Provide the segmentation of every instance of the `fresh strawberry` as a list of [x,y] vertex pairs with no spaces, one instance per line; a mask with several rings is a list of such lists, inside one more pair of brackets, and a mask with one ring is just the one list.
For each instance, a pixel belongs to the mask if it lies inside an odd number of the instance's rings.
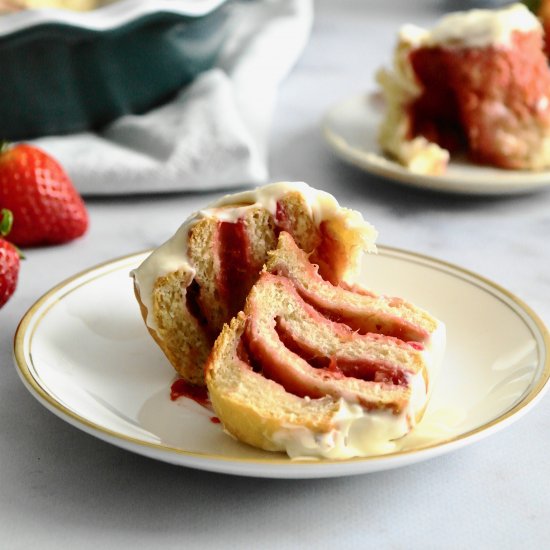
[[88,215],[83,201],[60,164],[42,150],[27,144],[12,145],[0,144],[0,207],[12,210],[14,222],[9,240],[20,246],[32,246],[64,243],[84,234],[88,226]]
[[10,230],[12,223],[12,213],[8,210],[2,209],[0,213],[0,304],[0,308],[4,305],[14,292],[16,288],[20,264],[20,255],[16,247],[3,238]]

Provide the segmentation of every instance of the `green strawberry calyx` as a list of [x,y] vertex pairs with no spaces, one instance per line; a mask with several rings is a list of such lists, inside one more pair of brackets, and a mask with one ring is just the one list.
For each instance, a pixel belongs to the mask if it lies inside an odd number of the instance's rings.
[[11,143],[5,140],[0,140],[0,156],[7,152],[11,147]]
[[[0,238],[7,236],[11,230],[13,223],[13,216],[12,212],[8,209],[2,208],[0,211]],[[20,259],[24,259],[25,257],[19,248],[11,243],[14,248],[16,249]]]
[[[13,223],[13,215],[11,211],[7,209],[3,208],[0,211],[1,216],[0,221],[0,236],[4,237],[4,236],[8,235],[11,230]],[[1,153],[1,148],[0,151]]]

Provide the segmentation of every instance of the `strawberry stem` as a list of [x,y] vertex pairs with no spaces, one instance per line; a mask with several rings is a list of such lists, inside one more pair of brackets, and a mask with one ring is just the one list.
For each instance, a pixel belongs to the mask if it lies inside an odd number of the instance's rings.
[[0,140],[0,155],[1,155],[8,151],[10,147],[10,142],[6,140]]
[[10,232],[13,222],[13,215],[11,211],[3,208],[0,212],[1,216],[0,223],[0,236],[6,236]]
[[[1,219],[0,217],[0,238],[6,236],[10,232],[13,222],[13,215],[11,211],[4,208],[0,210]],[[19,248],[12,243],[11,243],[17,252],[20,259],[25,259],[25,256]]]

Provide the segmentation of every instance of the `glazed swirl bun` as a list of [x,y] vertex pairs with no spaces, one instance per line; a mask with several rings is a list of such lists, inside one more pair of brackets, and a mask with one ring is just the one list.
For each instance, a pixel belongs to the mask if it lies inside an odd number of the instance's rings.
[[323,278],[335,284],[353,281],[361,262],[363,251],[375,251],[376,231],[355,211],[341,207],[331,194],[316,190],[303,183],[276,183],[250,191],[228,196],[189,217],[172,238],[156,250],[133,272],[135,293],[148,329],[175,369],[182,377],[193,384],[204,385],[204,365],[214,342],[224,324],[240,311],[267,258],[268,252],[276,247],[278,234],[283,230],[292,235],[297,245],[316,263]]
[[276,250],[270,253],[266,267],[248,295],[245,307],[223,330],[216,342],[207,364],[206,379],[211,401],[226,430],[242,441],[265,450],[286,451],[291,457],[304,456],[339,458],[376,454],[385,451],[392,441],[408,433],[421,418],[428,399],[433,377],[443,351],[445,336],[444,326],[426,312],[399,298],[380,296],[360,288],[337,286],[325,280],[288,233],[281,232]]
[[379,131],[379,143],[383,151],[413,172],[428,174],[442,174],[446,169],[450,156],[455,153],[464,153],[475,162],[507,169],[540,170],[550,167],[550,70],[543,48],[543,29],[539,20],[524,4],[518,3],[496,9],[478,9],[447,14],[431,30],[409,25],[402,26],[394,54],[393,67],[379,71],[377,77],[384,98],[385,112]]

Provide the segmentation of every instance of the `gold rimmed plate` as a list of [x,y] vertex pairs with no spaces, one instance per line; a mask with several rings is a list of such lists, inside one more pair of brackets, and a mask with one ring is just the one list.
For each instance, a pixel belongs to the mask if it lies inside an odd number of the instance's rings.
[[365,260],[362,282],[378,292],[406,297],[446,322],[448,341],[444,363],[424,418],[413,433],[400,440],[388,454],[341,461],[292,461],[283,454],[260,451],[232,439],[215,420],[214,412],[185,397],[172,401],[169,393],[175,374],[145,329],[133,293],[129,272],[140,264],[148,253],[141,253],[111,261],[78,274],[49,291],[25,314],[16,333],[14,347],[16,367],[24,384],[38,401],[65,421],[90,434],[124,449],[177,465],[229,474],[279,478],[316,478],[360,474],[404,466],[446,453],[478,440],[515,421],[542,397],[550,376],[549,333],[533,311],[503,288],[459,267],[407,251],[383,247]]
[[377,142],[378,129],[384,112],[384,102],[377,93],[365,93],[344,99],[329,108],[323,118],[322,129],[325,140],[337,156],[344,161],[366,172],[404,185],[448,193],[464,195],[511,195],[537,191],[550,186],[550,170],[534,171],[507,170],[475,164],[463,158],[452,157],[445,173],[441,175],[416,174],[383,154]]

